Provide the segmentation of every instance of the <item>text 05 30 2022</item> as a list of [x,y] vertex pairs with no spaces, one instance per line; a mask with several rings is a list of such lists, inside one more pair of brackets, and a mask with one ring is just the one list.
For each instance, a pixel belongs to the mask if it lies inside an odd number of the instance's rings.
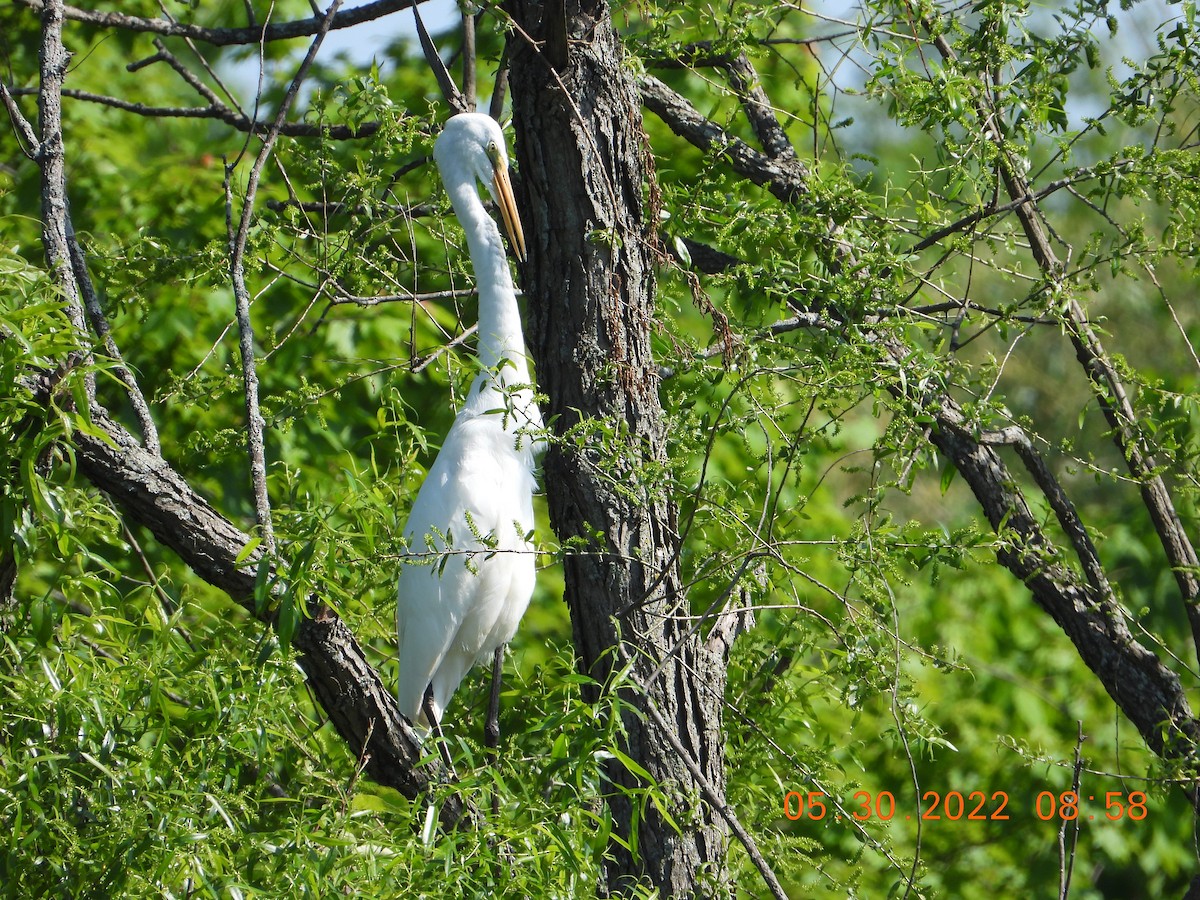
[[1041,820],[1144,820],[1148,814],[1146,793],[1139,791],[1111,791],[1087,794],[1070,791],[1056,793],[1048,790],[1040,792],[1027,804],[1014,803],[1006,791],[923,791],[917,811],[905,813],[891,791],[857,791],[849,798],[831,799],[824,791],[792,791],[783,795],[783,814],[788,820],[889,821],[898,817],[908,820],[918,818],[923,821],[1005,821],[1022,812]]

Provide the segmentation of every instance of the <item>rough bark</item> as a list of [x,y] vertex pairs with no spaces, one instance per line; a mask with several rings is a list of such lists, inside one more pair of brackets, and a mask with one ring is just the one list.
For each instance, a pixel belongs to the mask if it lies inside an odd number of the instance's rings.
[[[622,687],[624,751],[673,795],[671,814],[683,829],[681,835],[651,806],[639,809],[623,790],[636,787],[639,780],[616,759],[607,766],[608,796],[617,834],[628,842],[634,817],[640,814],[634,855],[613,841],[601,893],[629,894],[639,885],[657,887],[665,897],[725,892],[727,832],[716,808],[722,805],[725,779],[721,709],[725,680],[724,658],[689,631],[687,598],[680,583],[675,505],[637,474],[665,460],[664,426],[650,341],[654,296],[652,231],[643,207],[644,163],[639,101],[623,66],[605,2],[569,2],[544,24],[541,4],[518,0],[509,5],[519,30],[510,40],[511,77],[522,212],[530,234],[525,288],[530,345],[556,437],[572,431],[587,438],[554,441],[543,464],[551,521],[560,539],[583,538],[589,546],[563,560],[579,669],[605,686],[626,661],[632,661],[631,686]],[[701,803],[696,781],[645,709],[654,706],[715,791],[719,803]],[[599,425],[615,445],[602,448],[592,425]],[[565,22],[566,46],[558,39],[560,15]],[[531,42],[551,40],[546,55]],[[555,70],[550,58],[566,60]]]

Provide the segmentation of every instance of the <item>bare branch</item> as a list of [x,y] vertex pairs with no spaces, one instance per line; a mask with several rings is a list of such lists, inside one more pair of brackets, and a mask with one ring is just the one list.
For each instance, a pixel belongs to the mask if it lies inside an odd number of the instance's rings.
[[32,125],[25,117],[16,102],[14,95],[4,83],[0,81],[0,99],[4,104],[15,130],[26,145],[23,151],[28,158],[36,160],[40,157],[42,149],[41,144]]
[[780,900],[787,900],[787,895],[770,865],[759,849],[753,837],[745,828],[729,803],[725,801],[722,791],[718,790],[704,774],[690,752],[679,739],[676,726],[667,723],[647,688],[643,685],[642,690],[646,695],[645,710],[657,726],[658,733],[664,735],[699,787],[707,800],[726,822],[734,834],[742,844],[772,896]]
[[489,115],[500,122],[503,111],[508,85],[509,70],[508,65],[508,47],[506,43],[501,55],[498,69],[489,104]]
[[[57,18],[57,8],[51,6],[44,17],[44,32],[42,84],[39,89],[39,108],[42,114],[43,139],[39,141],[5,85],[0,84],[0,93],[15,127],[24,138],[43,168],[43,197],[54,196],[55,204],[44,204],[43,234],[49,259],[51,245],[56,260],[50,264],[63,280],[70,305],[72,292],[77,308],[81,296],[95,333],[101,338],[107,354],[116,363],[115,374],[126,386],[128,396],[139,422],[145,444],[154,453],[160,453],[159,438],[149,408],[133,374],[123,361],[98,298],[71,219],[66,187],[64,149],[61,131],[62,72],[55,71],[47,81],[46,65],[61,56],[64,61],[70,58],[61,42],[61,18]],[[44,151],[47,146],[45,134],[48,130],[58,135],[49,143],[58,153],[57,161],[49,162]],[[69,261],[69,278],[61,256],[64,250]],[[77,309],[72,307],[72,321],[83,318]],[[94,379],[89,375],[89,391],[94,392]],[[59,217],[51,226],[51,217]],[[61,196],[61,208],[56,201]]]
[[318,200],[312,201],[284,200],[270,199],[266,201],[267,208],[276,211],[292,208],[325,216],[347,215],[356,216],[372,214],[382,210],[405,218],[416,218],[433,215],[435,210],[432,205],[424,203],[405,205],[383,202],[370,205]]
[[779,121],[772,105],[760,82],[758,74],[744,52],[734,56],[713,52],[711,41],[700,41],[683,48],[678,58],[655,61],[659,67],[672,68],[705,65],[715,66],[725,71],[731,88],[738,98],[762,148],[772,159],[797,160],[797,154]]
[[[1049,613],[1071,639],[1084,662],[1093,671],[1154,752],[1171,759],[1186,760],[1200,738],[1200,724],[1193,716],[1177,675],[1131,635],[1111,589],[1107,592],[1079,583],[1070,571],[1055,561],[1053,548],[1021,493],[1014,478],[995,451],[975,439],[969,422],[952,398],[928,396],[921,401],[922,408],[933,415],[938,426],[931,431],[931,440],[951,459],[969,485],[997,533],[1007,538],[996,554],[1001,563],[1025,583],[1040,606]],[[889,348],[894,357],[903,347]]]
[[[303,20],[242,28],[209,28],[162,19],[152,19],[111,12],[101,12],[65,6],[65,18],[98,26],[175,37],[185,37],[216,46],[246,45],[310,37],[321,31],[324,17],[317,15]],[[372,21],[413,6],[413,0],[377,0],[338,14],[326,30],[339,30]],[[45,0],[13,0],[17,4],[41,13],[46,5]]]
[[[90,361],[89,338],[79,287],[72,267],[68,231],[68,202],[66,190],[65,151],[62,129],[62,87],[70,57],[62,42],[63,5],[57,0],[49,0],[43,9],[40,83],[38,101],[41,132],[38,162],[41,169],[42,229],[43,245],[48,267],[56,284],[62,292],[68,314],[81,348],[69,362],[70,366],[81,360]],[[94,374],[88,373],[86,382],[89,399],[94,399],[95,387]]]
[[643,103],[678,135],[702,150],[727,159],[736,171],[768,190],[780,200],[791,203],[808,191],[808,168],[798,159],[772,159],[748,146],[745,142],[731,136],[701,114],[684,98],[658,79],[647,75],[639,80]]
[[[220,107],[224,105],[213,91],[174,55],[160,38],[154,38],[153,43],[158,52],[156,56],[136,65],[141,65],[156,61],[164,61],[190,86],[213,107]],[[128,69],[133,72],[132,65]]]
[[419,12],[419,3],[413,3],[412,7],[420,44],[426,60],[438,83],[444,98],[455,114],[471,110],[466,99],[454,83],[453,79],[441,58]]
[[89,272],[85,255],[75,232],[68,207],[66,214],[66,235],[72,273],[83,299],[84,305],[93,329],[102,342],[107,356],[115,363],[114,373],[126,388],[126,393],[138,422],[143,441],[148,450],[156,455],[161,453],[159,436],[147,402],[132,371],[126,364],[113,336]]
[[[212,119],[222,121],[239,131],[252,134],[267,134],[274,124],[252,119],[231,109],[223,104],[203,107],[158,107],[75,89],[64,89],[61,96],[98,104],[149,118],[179,118]],[[291,137],[326,137],[339,140],[360,139],[372,136],[380,129],[378,123],[368,122],[352,128],[345,125],[319,125],[302,122],[286,122],[279,125],[279,135]],[[11,92],[17,96],[36,93],[30,89],[16,89]]]
[[468,110],[474,111],[477,103],[477,71],[475,17],[465,9],[461,14],[463,37],[462,60],[462,74],[464,97],[465,103]]
[[451,289],[436,292],[395,294],[368,296],[345,294],[340,293],[327,299],[330,305],[353,305],[365,308],[398,302],[409,303],[421,303],[463,298],[477,295],[477,289]]
[[1051,506],[1059,523],[1076,553],[1085,576],[1093,589],[1104,596],[1113,596],[1112,590],[1095,547],[1072,502],[1024,430],[1015,424],[998,433],[985,433],[980,436],[981,443],[1011,445]]
[[[1078,844],[1080,817],[1069,819],[1064,816],[1060,826],[1058,838],[1060,865],[1060,881],[1059,900],[1068,900],[1071,882]],[[1078,721],[1072,781],[1072,791],[1079,802],[1080,798],[1081,777],[1083,768],[1082,745],[1086,739],[1082,721]],[[1068,832],[1070,833],[1070,848],[1066,847]]]

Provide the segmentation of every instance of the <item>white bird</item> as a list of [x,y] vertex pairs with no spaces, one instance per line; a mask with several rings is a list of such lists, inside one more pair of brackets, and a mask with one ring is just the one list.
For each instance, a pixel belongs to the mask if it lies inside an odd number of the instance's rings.
[[477,341],[480,370],[414,502],[404,533],[408,548],[398,580],[399,707],[410,720],[427,724],[422,704],[428,686],[432,686],[432,709],[437,722],[469,668],[486,660],[511,639],[530,600],[535,580],[535,556],[529,537],[533,528],[534,454],[543,425],[533,393],[516,296],[499,230],[479,198],[476,181],[483,183],[499,207],[517,258],[525,259],[524,237],[512,195],[504,137],[498,124],[486,114],[466,113],[451,117],[435,143],[434,156],[457,217],[464,228],[477,282],[479,302]]

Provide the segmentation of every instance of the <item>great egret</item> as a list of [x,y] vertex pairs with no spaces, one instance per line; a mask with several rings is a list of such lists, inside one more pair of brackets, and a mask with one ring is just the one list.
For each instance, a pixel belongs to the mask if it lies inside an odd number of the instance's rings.
[[464,112],[450,119],[435,143],[434,156],[455,212],[465,232],[478,287],[479,317],[477,340],[480,370],[415,500],[405,531],[408,550],[398,580],[399,708],[411,721],[428,724],[423,703],[428,686],[432,688],[432,714],[438,722],[461,680],[475,663],[488,659],[511,639],[530,600],[535,580],[535,557],[528,537],[533,527],[534,448],[543,423],[532,390],[517,301],[500,233],[480,199],[475,181],[482,181],[499,207],[516,256],[524,260],[524,238],[509,182],[505,142],[499,125],[488,115]]

